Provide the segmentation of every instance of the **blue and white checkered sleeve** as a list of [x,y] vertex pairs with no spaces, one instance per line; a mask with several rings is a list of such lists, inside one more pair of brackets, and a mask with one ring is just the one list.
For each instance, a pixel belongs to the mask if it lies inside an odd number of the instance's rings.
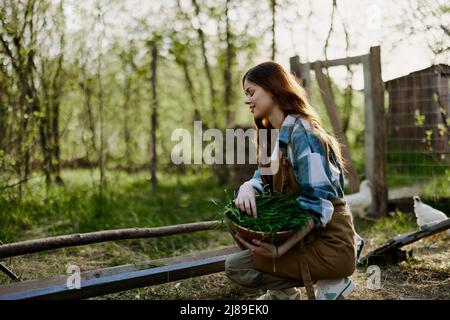
[[330,221],[334,210],[334,206],[329,199],[335,197],[335,191],[331,182],[325,171],[325,157],[321,154],[316,152],[312,152],[309,143],[307,132],[303,129],[299,129],[292,134],[291,139],[294,161],[293,165],[296,178],[300,186],[300,195],[297,200],[302,208],[313,211],[319,217],[322,228]]
[[259,170],[260,169],[256,169],[253,176],[249,181],[250,181],[253,187],[253,188],[262,193],[264,189],[263,183],[261,177]]

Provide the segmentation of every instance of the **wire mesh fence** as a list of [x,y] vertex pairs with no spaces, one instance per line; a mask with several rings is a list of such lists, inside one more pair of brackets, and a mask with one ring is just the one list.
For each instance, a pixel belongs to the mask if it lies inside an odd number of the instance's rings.
[[387,126],[387,154],[388,164],[387,168],[388,186],[405,186],[417,183],[426,183],[434,180],[450,180],[450,94],[450,66],[442,65],[435,65],[428,68],[411,73],[405,76],[388,81],[385,84],[388,95]]

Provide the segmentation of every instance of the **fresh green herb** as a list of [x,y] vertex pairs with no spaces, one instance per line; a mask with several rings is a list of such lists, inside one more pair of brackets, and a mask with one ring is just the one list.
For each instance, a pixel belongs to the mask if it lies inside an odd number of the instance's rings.
[[265,193],[255,198],[257,213],[256,218],[236,208],[233,200],[228,203],[224,210],[224,215],[231,220],[241,226],[249,229],[253,231],[267,232],[273,234],[281,231],[298,230],[306,227],[310,219],[315,218],[310,212],[301,208],[297,200],[298,195],[272,195]]

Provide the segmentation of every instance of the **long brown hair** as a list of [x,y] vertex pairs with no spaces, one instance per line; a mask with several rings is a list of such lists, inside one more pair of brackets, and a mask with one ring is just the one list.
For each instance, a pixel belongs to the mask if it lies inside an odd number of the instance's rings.
[[[283,112],[287,115],[289,114],[298,115],[305,118],[310,122],[313,131],[324,144],[327,152],[327,160],[332,163],[329,158],[329,152],[331,148],[343,171],[345,163],[344,163],[340,144],[336,138],[324,130],[319,117],[317,113],[308,101],[304,88],[297,82],[293,76],[289,73],[278,63],[274,61],[266,61],[251,68],[245,73],[242,79],[242,86],[244,89],[244,83],[246,79],[260,86],[265,90],[273,95],[274,102],[277,102]],[[259,145],[259,129],[273,129],[267,118],[255,119],[258,147]],[[267,145],[270,145],[270,135],[268,135]],[[266,149],[270,153],[270,147]]]

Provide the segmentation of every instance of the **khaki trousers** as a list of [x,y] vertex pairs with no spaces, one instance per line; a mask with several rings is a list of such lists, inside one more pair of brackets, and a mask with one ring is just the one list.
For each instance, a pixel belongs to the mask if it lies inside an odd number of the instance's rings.
[[230,255],[225,262],[225,271],[228,278],[237,284],[249,288],[257,288],[265,290],[269,289],[276,290],[303,286],[302,281],[282,277],[260,271],[256,269],[254,262],[253,256],[250,250],[246,249]]

